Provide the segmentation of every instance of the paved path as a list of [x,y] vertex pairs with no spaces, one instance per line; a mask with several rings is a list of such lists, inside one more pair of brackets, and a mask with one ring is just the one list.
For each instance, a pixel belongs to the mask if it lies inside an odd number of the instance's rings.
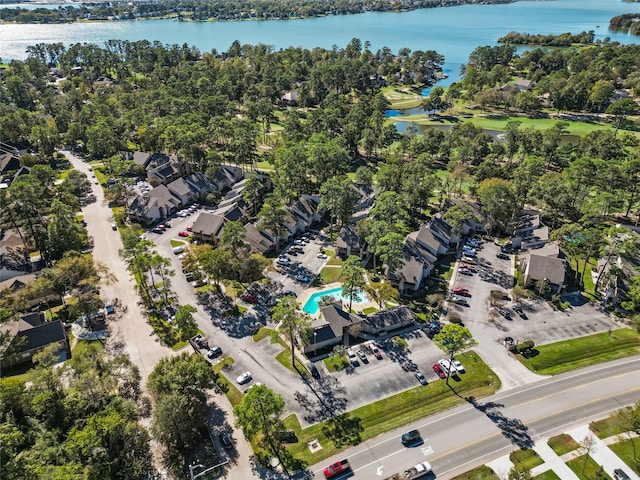
[[[117,315],[109,317],[110,323],[111,341],[118,340],[123,342],[124,350],[139,369],[143,388],[149,375],[158,361],[165,356],[175,354],[171,349],[161,345],[151,326],[146,321],[146,316],[137,303],[139,299],[135,281],[117,252],[123,247],[119,231],[113,231],[110,224],[114,223],[113,213],[105,200],[104,192],[101,186],[92,184],[93,192],[97,200],[82,208],[83,217],[87,224],[88,234],[94,238],[94,247],[92,253],[95,262],[106,266],[113,277],[113,281],[104,281],[100,286],[102,298],[107,301],[118,298],[123,307],[128,307],[126,312],[119,311]],[[90,176],[89,164],[69,151],[62,151],[74,168]]]
[[544,461],[544,463],[532,469],[532,475],[535,476],[551,469],[563,480],[578,480],[578,478],[566,464],[564,460],[559,457],[547,443],[548,439],[544,438],[537,442],[533,448]]

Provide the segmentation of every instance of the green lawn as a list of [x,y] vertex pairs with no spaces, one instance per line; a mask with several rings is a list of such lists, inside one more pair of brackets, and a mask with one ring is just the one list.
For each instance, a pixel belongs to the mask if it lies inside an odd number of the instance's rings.
[[[632,446],[632,440],[628,439],[609,445],[609,448],[625,462],[631,470],[633,470],[636,474],[640,475],[640,438],[634,438]],[[634,444],[637,458],[634,461],[633,448]]]
[[330,356],[324,359],[323,361],[325,365],[330,372],[334,372],[342,370],[349,366],[350,363],[348,359],[344,354],[340,356]]
[[272,344],[277,343],[284,349],[275,356],[276,360],[293,373],[299,375],[308,376],[309,373],[306,367],[295,357],[295,363],[296,367],[294,368],[291,362],[291,350],[281,337],[273,330],[265,327],[262,327],[252,338],[256,343],[269,336]]
[[[383,433],[424,417],[456,406],[465,402],[468,397],[480,398],[492,394],[500,388],[500,382],[498,378],[478,356],[475,352],[466,352],[460,356],[468,371],[458,381],[450,380],[451,388],[446,385],[444,380],[431,381],[428,386],[419,386],[349,412],[331,420],[316,424],[302,430],[296,416],[292,415],[285,419],[285,424],[296,432],[300,442],[287,446],[293,457],[309,464],[313,464],[334,455],[349,445],[354,445]],[[317,438],[323,448],[314,454],[310,453],[306,443]]]
[[[582,455],[566,463],[579,479],[584,480],[606,479],[611,480],[611,478],[605,471],[600,472],[600,467],[589,455],[586,461],[586,466],[585,463],[585,456]],[[582,469],[584,464],[584,470]]]
[[174,248],[180,246],[184,246],[185,244],[185,242],[173,239],[170,240],[170,245]]
[[604,419],[597,421],[591,422],[589,425],[590,429],[598,438],[603,439],[616,435],[620,434],[624,432],[621,426],[616,417],[615,413],[610,416]]
[[530,470],[535,467],[545,462],[542,459],[534,450],[527,448],[522,448],[524,449],[516,450],[510,453],[509,457],[514,465],[524,467],[522,468],[526,470]]
[[483,465],[461,475],[455,477],[451,480],[499,480],[500,477],[497,476],[489,466]]
[[561,480],[561,478],[552,470],[548,470],[545,472],[541,473],[541,474],[534,477],[532,478],[535,480]]
[[216,382],[217,384],[226,395],[230,402],[234,406],[239,404],[242,398],[243,394],[224,374],[224,369],[234,363],[234,359],[231,357],[226,357],[220,362],[214,365],[213,369],[215,373],[219,374],[218,378]]
[[[595,297],[595,285],[591,273],[597,266],[595,259],[590,259],[585,271],[583,279],[583,292],[592,299]],[[576,268],[579,273],[582,274],[582,270],[584,267],[585,260],[581,259],[576,259]]]
[[341,270],[340,268],[332,267],[324,267],[320,272],[320,277],[323,283],[327,284],[334,283],[339,281],[339,277]]
[[377,312],[379,310],[375,307],[366,307],[368,308],[364,308],[362,311],[363,314],[366,315],[372,314]]
[[535,347],[531,355],[526,358],[521,355],[516,356],[523,364],[536,373],[552,375],[633,355],[640,353],[640,335],[634,330],[627,328],[606,332]]
[[341,266],[343,263],[342,259],[338,257],[334,256],[333,256],[327,261],[327,265],[337,266]]
[[561,456],[578,448],[578,443],[569,435],[564,433],[551,438],[547,441],[548,445],[556,454],[556,455]]

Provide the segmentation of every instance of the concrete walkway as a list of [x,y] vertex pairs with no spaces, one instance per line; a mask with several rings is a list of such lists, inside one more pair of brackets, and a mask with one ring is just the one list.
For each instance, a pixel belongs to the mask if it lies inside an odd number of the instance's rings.
[[[581,443],[588,435],[594,443],[590,455],[597,464],[603,466],[605,472],[613,478],[613,469],[620,468],[633,480],[640,480],[639,476],[634,472],[607,446],[620,440],[619,436],[613,436],[602,440],[597,438],[590,430],[588,425],[584,425],[567,432],[576,442]],[[544,463],[535,467],[531,471],[533,478],[547,471],[552,470],[563,480],[579,480],[578,476],[567,466],[566,462],[581,455],[580,450],[574,450],[559,457],[548,444],[548,438],[542,438],[531,448],[540,456]],[[507,480],[510,471],[514,466],[507,454],[490,462],[486,463],[501,480]]]
[[594,443],[594,444],[589,454],[597,464],[601,465],[606,473],[613,478],[614,469],[619,468],[623,469],[632,480],[640,480],[640,477],[633,472],[607,445],[604,441],[600,439],[590,431],[589,427],[585,425],[567,432],[570,435],[578,442],[582,442],[588,436]]

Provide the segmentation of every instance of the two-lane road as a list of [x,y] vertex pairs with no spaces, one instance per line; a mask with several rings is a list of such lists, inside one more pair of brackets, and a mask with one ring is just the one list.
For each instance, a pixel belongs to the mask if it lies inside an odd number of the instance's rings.
[[[482,399],[475,403],[471,401],[454,409],[409,425],[361,444],[311,468],[318,478],[322,478],[322,468],[333,461],[348,457],[355,473],[355,478],[370,479],[383,478],[425,460],[430,461],[438,479],[447,479],[519,448],[604,415],[623,406],[632,404],[640,399],[640,356],[557,376]],[[400,441],[400,434],[414,428],[420,429],[425,444],[414,448],[404,448]]]

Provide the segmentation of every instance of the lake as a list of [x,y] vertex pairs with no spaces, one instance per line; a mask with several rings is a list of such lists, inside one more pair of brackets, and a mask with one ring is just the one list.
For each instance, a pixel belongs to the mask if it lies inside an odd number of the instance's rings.
[[330,48],[334,45],[343,47],[354,37],[370,41],[373,51],[386,45],[394,51],[404,47],[423,50],[434,49],[445,56],[444,72],[449,74],[449,78],[440,84],[446,85],[458,79],[460,66],[476,46],[494,44],[499,37],[511,31],[547,34],[595,30],[597,39],[609,38],[624,43],[638,43],[638,38],[624,33],[607,31],[610,17],[640,10],[640,5],[614,0],[550,0],[546,1],[523,1],[505,5],[469,5],[454,7],[426,9],[400,13],[384,12],[283,21],[255,21],[195,23],[170,20],[152,20],[41,25],[0,24],[0,57],[5,60],[26,58],[26,47],[41,42],[61,42],[66,45],[78,42],[91,42],[101,46],[110,39],[159,41],[164,44],[183,44],[194,45],[202,51],[225,51],[236,38],[242,44],[264,43],[279,48],[291,46]]

